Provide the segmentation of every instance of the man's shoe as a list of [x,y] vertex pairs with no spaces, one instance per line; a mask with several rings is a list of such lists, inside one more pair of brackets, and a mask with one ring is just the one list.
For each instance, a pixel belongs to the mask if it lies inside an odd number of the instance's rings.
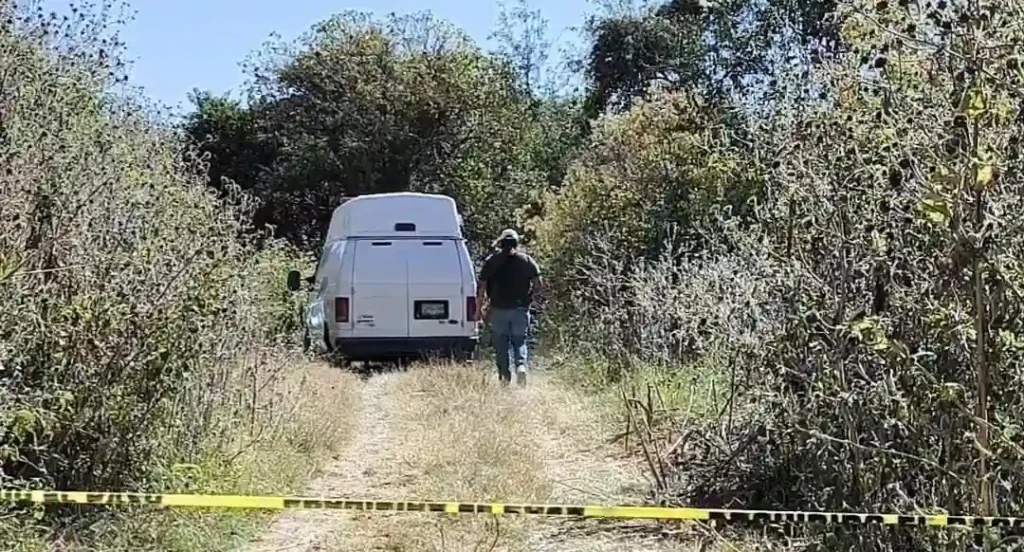
[[517,378],[517,382],[519,386],[525,386],[527,382],[527,372],[525,366],[521,365],[517,367],[516,372]]

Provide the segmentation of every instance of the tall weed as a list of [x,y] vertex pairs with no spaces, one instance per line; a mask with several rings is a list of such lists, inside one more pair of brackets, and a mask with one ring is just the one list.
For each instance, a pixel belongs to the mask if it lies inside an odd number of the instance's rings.
[[153,490],[174,485],[173,466],[218,451],[230,451],[251,428],[265,427],[258,411],[281,390],[275,383],[290,374],[289,363],[272,363],[294,335],[297,305],[281,284],[296,255],[272,241],[258,251],[245,238],[251,204],[237,192],[216,198],[206,185],[205,165],[146,103],[120,87],[123,77],[116,34],[109,31],[117,6],[106,2],[93,11],[81,6],[70,21],[46,14],[35,4],[4,5],[6,25],[0,32],[0,487],[94,490]]

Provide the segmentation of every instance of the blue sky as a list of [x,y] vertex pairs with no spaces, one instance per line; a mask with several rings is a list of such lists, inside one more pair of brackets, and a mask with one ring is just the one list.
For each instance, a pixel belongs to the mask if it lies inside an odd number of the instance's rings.
[[[295,38],[316,22],[332,14],[350,9],[373,12],[382,15],[392,12],[403,13],[426,10],[461,27],[480,43],[484,43],[498,20],[499,5],[495,0],[354,0],[338,2],[323,0],[130,0],[136,13],[134,19],[120,33],[127,46],[127,58],[132,61],[131,82],[144,88],[148,95],[171,106],[187,107],[187,95],[194,87],[220,93],[236,90],[245,82],[239,62],[265,42],[274,31],[287,40]],[[567,28],[581,24],[585,13],[592,10],[587,0],[529,0],[530,7],[540,10],[549,23],[549,31],[554,39],[561,33],[568,36]],[[61,8],[68,5],[69,0],[45,0],[46,7]]]

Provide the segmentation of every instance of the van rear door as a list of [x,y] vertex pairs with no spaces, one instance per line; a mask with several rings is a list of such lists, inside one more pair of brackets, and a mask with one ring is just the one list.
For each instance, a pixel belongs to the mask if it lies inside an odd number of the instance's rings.
[[458,240],[448,239],[427,239],[408,240],[406,247],[410,312],[408,316],[410,337],[444,337],[465,335],[466,307],[464,273]]
[[409,300],[406,276],[406,258],[402,250],[405,245],[402,240],[375,239],[371,240],[353,240],[355,251],[353,262],[353,296],[350,308],[353,324],[353,337],[379,337],[402,338],[409,336]]

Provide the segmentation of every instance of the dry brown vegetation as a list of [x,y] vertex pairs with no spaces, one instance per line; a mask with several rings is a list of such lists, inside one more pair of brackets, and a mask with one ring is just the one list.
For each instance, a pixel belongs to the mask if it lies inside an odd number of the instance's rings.
[[[177,134],[159,121],[161,114],[120,86],[119,46],[100,10],[85,10],[68,20],[7,2],[0,4],[0,224],[0,486],[6,489],[285,492],[304,480],[323,454],[344,440],[346,411],[327,407],[346,404],[347,380],[313,367],[289,351],[297,304],[280,285],[285,274],[301,258],[286,246],[270,240],[257,249],[247,237],[249,203],[242,195],[215,196],[206,185],[205,167]],[[252,516],[211,513],[8,508],[0,504],[0,549],[56,548],[133,548],[193,549],[197,541],[211,548],[252,529]]]
[[[568,390],[549,373],[537,373],[527,389],[501,389],[488,366],[454,366],[439,364],[376,376],[361,384],[358,434],[307,491],[316,494],[398,500],[409,497],[434,500],[520,502],[621,503],[642,492],[647,485],[635,454],[607,443],[611,428],[599,412],[609,407]],[[658,524],[585,523],[531,518],[335,512],[297,512],[285,514],[249,549],[266,551],[290,547],[295,550],[561,550],[565,551],[604,550],[696,550],[702,534]],[[723,546],[721,538],[706,534],[711,551]],[[684,541],[670,538],[673,533],[688,535]]]
[[[1024,238],[1022,165],[1024,0],[723,0],[713,3],[674,0],[648,8],[603,14],[588,22],[587,91],[565,99],[534,91],[537,17],[520,10],[498,54],[482,53],[452,27],[425,17],[334,16],[296,44],[278,44],[281,64],[257,64],[250,105],[204,96],[187,125],[192,144],[126,88],[118,44],[101,17],[62,22],[29,4],[1,3],[0,60],[0,486],[149,490],[299,490],[325,453],[340,449],[312,488],[392,498],[640,500],[720,507],[1012,514],[1024,507],[1020,410],[1024,402]],[[541,320],[547,349],[559,375],[523,392],[500,392],[473,370],[429,367],[359,383],[290,354],[300,300],[283,292],[284,271],[309,261],[291,248],[314,242],[321,232],[308,213],[329,213],[337,194],[399,189],[456,193],[474,239],[519,222],[553,285]],[[73,547],[146,546],[161,539],[174,549],[217,548],[252,529],[254,518],[217,513],[94,515],[69,524],[66,510],[0,510],[0,542],[16,549],[55,540]],[[316,525],[302,543],[440,549],[485,546],[494,520],[374,516]],[[818,550],[963,550],[973,535],[965,530],[798,528],[793,542],[774,535],[756,545]],[[652,535],[635,527],[576,524],[564,535],[552,524],[512,520],[497,537],[506,549],[608,545],[623,535]],[[308,528],[331,513],[279,517],[274,529]],[[253,225],[253,213],[279,225],[288,246]],[[728,548],[728,538],[696,532],[679,535]],[[584,400],[561,385],[580,386],[595,395]]]
[[[1024,370],[1021,353],[1024,228],[1020,216],[1024,187],[1021,171],[1022,89],[1020,20],[1024,3],[1017,1],[850,1],[835,2],[823,23],[833,27],[831,37],[806,37],[809,48],[779,58],[763,101],[748,106],[741,97],[682,87],[666,92],[649,90],[622,112],[603,116],[563,188],[552,192],[534,229],[551,264],[563,313],[549,321],[567,348],[592,358],[586,369],[604,369],[608,381],[627,380],[652,367],[686,376],[700,370],[715,374],[727,399],[707,418],[649,437],[660,498],[686,505],[804,510],[851,510],[970,514],[1017,513],[1023,505],[1019,414]],[[974,530],[924,531],[801,529],[808,543],[829,550],[964,550]],[[679,28],[718,21],[719,14],[692,12],[676,20]],[[992,530],[990,546],[1010,546],[1017,537]],[[653,404],[642,392],[630,404]],[[654,449],[673,452],[659,460]]]

